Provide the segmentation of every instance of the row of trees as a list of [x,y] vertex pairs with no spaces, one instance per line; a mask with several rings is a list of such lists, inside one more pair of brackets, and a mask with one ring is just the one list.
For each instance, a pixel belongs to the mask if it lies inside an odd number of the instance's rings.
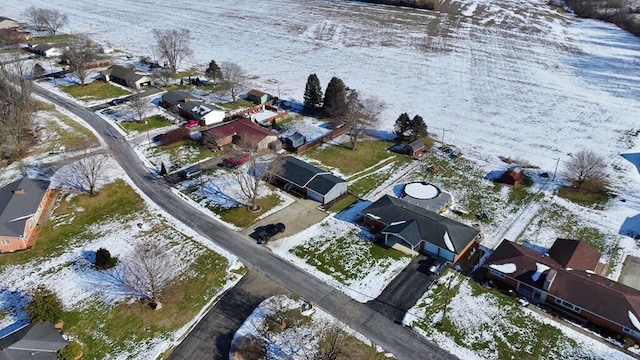
[[51,35],[55,36],[59,29],[68,24],[68,16],[54,9],[42,8],[31,6],[24,11],[23,15],[39,30],[49,32]]
[[321,110],[333,119],[337,126],[345,125],[349,127],[349,137],[352,150],[356,150],[357,142],[364,130],[368,128],[374,128],[379,119],[380,115],[386,106],[383,101],[374,96],[362,98],[357,90],[347,87],[341,78],[336,77],[332,77],[328,84],[323,97],[319,79],[316,74],[310,74],[307,80],[304,97],[304,104],[308,109],[316,111]]

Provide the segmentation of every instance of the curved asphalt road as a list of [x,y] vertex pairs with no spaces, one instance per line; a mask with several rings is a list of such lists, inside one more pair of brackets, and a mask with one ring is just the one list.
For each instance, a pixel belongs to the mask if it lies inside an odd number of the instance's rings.
[[272,254],[267,250],[205,215],[200,211],[190,206],[172,193],[167,184],[150,175],[142,162],[136,155],[124,137],[101,117],[73,101],[60,96],[36,85],[33,90],[34,93],[80,117],[96,130],[108,145],[113,155],[138,188],[163,209],[208,239],[218,244],[237,256],[246,266],[259,272],[283,286],[292,292],[303,297],[347,324],[401,360],[453,359],[455,357],[413,332],[392,321],[365,304],[359,303],[304,271]]

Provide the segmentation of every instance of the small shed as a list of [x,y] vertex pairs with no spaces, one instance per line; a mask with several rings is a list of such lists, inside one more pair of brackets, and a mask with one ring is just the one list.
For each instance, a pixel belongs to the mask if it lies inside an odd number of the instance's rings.
[[404,152],[408,155],[413,157],[416,156],[420,156],[425,150],[425,145],[423,141],[418,139],[413,141],[405,146]]
[[514,186],[519,184],[522,180],[523,176],[523,172],[521,168],[519,167],[513,167],[509,169],[501,176],[500,181],[507,184],[514,185]]
[[298,132],[296,132],[284,138],[283,137],[283,141],[288,149],[296,149],[306,143],[306,140],[304,136]]
[[254,89],[251,89],[247,94],[247,100],[259,105],[263,104],[270,100],[271,96],[268,94],[262,91]]

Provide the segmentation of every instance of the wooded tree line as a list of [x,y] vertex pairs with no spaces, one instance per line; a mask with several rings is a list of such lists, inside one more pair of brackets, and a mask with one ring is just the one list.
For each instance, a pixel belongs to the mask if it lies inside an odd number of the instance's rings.
[[598,19],[613,23],[621,28],[630,32],[637,36],[640,36],[640,6],[636,5],[632,2],[627,0],[567,0],[566,3],[578,16]]

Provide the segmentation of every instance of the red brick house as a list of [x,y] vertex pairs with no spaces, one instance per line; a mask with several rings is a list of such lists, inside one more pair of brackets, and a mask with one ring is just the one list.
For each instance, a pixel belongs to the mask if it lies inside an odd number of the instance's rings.
[[559,239],[559,244],[552,247],[547,255],[534,250],[506,240],[499,245],[488,259],[485,265],[488,271],[488,278],[510,286],[519,294],[529,299],[534,303],[543,304],[575,322],[583,324],[593,324],[605,329],[633,338],[636,342],[640,342],[640,291],[597,274],[592,270],[598,265],[599,253],[584,243],[574,240]]
[[206,130],[202,137],[211,136],[218,140],[216,142],[219,148],[225,146],[232,144],[247,144],[258,150],[263,150],[267,148],[269,143],[278,140],[277,135],[246,118],[241,118],[236,120],[224,123]]
[[33,247],[36,241],[37,230],[42,219],[43,214],[51,201],[53,197],[48,181],[35,180],[27,178],[23,178],[7,185],[0,189],[0,253],[10,252],[27,249]]

